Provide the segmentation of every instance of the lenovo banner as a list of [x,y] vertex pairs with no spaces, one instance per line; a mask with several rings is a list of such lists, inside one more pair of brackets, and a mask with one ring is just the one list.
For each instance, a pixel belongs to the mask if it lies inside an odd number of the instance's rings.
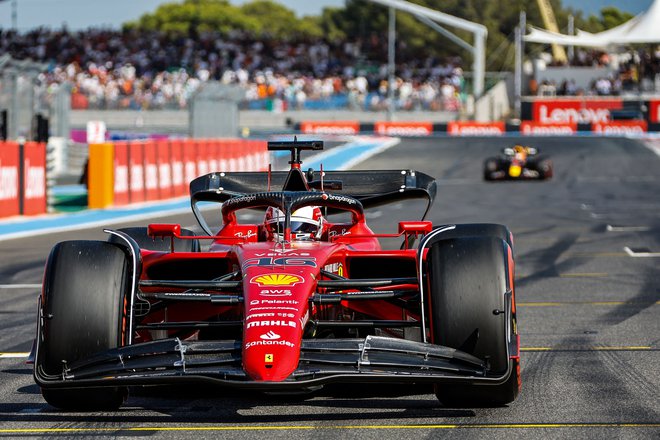
[[460,121],[450,121],[447,126],[447,134],[454,136],[486,136],[501,135],[505,133],[505,123],[501,121],[495,122],[482,122]]
[[8,217],[20,214],[19,191],[19,145],[14,142],[0,142],[0,217]]
[[623,109],[623,101],[619,99],[558,99],[556,100],[538,100],[533,102],[532,114],[533,120],[544,124],[585,123],[591,123],[593,124],[609,122],[612,118],[611,111]]
[[433,134],[433,124],[430,122],[411,122],[400,121],[396,122],[376,122],[374,125],[374,132],[379,135],[396,136],[428,136]]
[[647,130],[647,122],[643,120],[622,120],[618,121],[613,121],[602,123],[592,124],[592,132],[596,134],[622,136],[644,134]]
[[359,134],[360,129],[358,121],[305,121],[301,123],[300,129],[302,133],[309,134],[326,134],[349,135]]
[[545,123],[526,121],[520,123],[520,133],[523,135],[571,135],[577,133],[577,123]]

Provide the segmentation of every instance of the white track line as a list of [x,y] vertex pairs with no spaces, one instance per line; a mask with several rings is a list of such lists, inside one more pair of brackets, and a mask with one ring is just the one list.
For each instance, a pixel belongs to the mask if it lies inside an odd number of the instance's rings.
[[607,231],[612,232],[641,232],[650,231],[651,229],[650,227],[646,226],[621,226],[607,225]]
[[651,258],[660,257],[660,252],[636,252],[632,250],[628,247],[624,247],[624,251],[631,257],[644,258]]
[[15,353],[0,353],[0,359],[19,358],[26,358],[28,357],[30,353],[28,352],[19,352]]
[[43,284],[0,284],[0,289],[30,289],[41,288]]

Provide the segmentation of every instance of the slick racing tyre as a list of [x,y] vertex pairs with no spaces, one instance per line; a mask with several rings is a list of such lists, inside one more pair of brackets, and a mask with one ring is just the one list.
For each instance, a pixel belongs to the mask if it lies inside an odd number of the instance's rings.
[[[170,238],[163,239],[159,238],[154,239],[148,235],[146,227],[128,227],[117,230],[125,233],[135,240],[141,249],[156,251],[160,251],[169,252],[171,249]],[[174,250],[178,252],[200,252],[200,243],[198,239],[174,239]],[[114,235],[110,235],[108,241],[112,243],[116,243],[125,244],[120,238]],[[189,229],[181,228],[181,236],[194,236],[195,234]]]
[[[37,357],[35,364],[35,376],[61,380],[64,367],[100,352],[123,345],[124,339],[123,329],[125,321],[125,299],[131,286],[129,260],[120,246],[102,241],[68,241],[59,243],[52,249],[46,265],[42,303],[43,320],[40,326]],[[92,388],[51,388],[42,386],[42,395],[49,404],[59,409],[83,411],[117,409],[127,397],[127,389],[122,387]]]
[[[439,240],[444,240],[452,238],[467,237],[496,237],[505,241],[513,251],[513,237],[509,229],[505,225],[492,223],[465,223],[463,224],[456,224],[454,229],[451,229],[443,232],[438,237]],[[435,226],[435,229],[444,228],[446,225]]]
[[[507,306],[505,295],[509,278],[508,246],[501,238],[494,236],[469,236],[437,241],[431,246],[428,259],[429,270],[431,331],[433,343],[457,349],[488,361],[491,375],[502,376],[507,373],[510,361],[508,351],[509,333],[514,324],[505,322],[507,317],[512,317],[512,313],[494,313],[494,311],[504,311]],[[506,382],[499,385],[452,384],[440,383],[435,386],[436,395],[442,404],[449,407],[479,407],[500,406],[511,402],[516,398],[519,388],[519,373],[517,364],[513,363],[511,373]]]
[[494,174],[497,170],[498,172],[499,165],[499,161],[495,158],[488,158],[484,163],[484,180],[488,181],[493,180],[493,172]]
[[553,164],[551,160],[546,158],[542,158],[544,159],[539,159],[536,165],[537,170],[539,174],[539,179],[550,179],[553,175]]

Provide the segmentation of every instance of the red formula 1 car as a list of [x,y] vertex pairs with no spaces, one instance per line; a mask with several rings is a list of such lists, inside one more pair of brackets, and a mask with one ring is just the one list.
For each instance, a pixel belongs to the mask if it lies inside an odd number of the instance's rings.
[[[511,234],[505,226],[493,224],[454,224],[435,226],[426,221],[401,221],[395,234],[374,234],[365,221],[364,208],[412,198],[427,200],[426,213],[436,194],[435,179],[412,170],[325,172],[301,171],[300,150],[322,150],[322,141],[268,143],[269,150],[291,150],[291,169],[287,172],[210,173],[194,180],[190,185],[193,210],[207,236],[197,236],[175,224],[153,224],[143,228],[108,230],[109,241],[67,241],[56,244],[48,258],[39,305],[38,332],[34,352],[34,377],[48,403],[61,409],[113,409],[123,404],[130,386],[194,382],[280,393],[311,391],[329,383],[411,383],[431,385],[440,401],[451,406],[498,406],[514,401],[520,389],[519,345],[514,294],[514,265]],[[213,213],[223,223],[214,231],[205,220],[209,201],[221,204]],[[265,210],[264,221],[245,223],[241,214]],[[402,244],[391,251],[382,248],[379,239],[400,237]],[[330,222],[336,213],[342,222]]]
[[551,178],[553,174],[553,166],[552,162],[549,158],[538,155],[538,150],[533,147],[517,145],[513,147],[507,147],[503,149],[501,155],[497,157],[491,157],[485,160],[484,165],[484,179],[488,181],[495,180],[518,180],[537,179],[542,180]]

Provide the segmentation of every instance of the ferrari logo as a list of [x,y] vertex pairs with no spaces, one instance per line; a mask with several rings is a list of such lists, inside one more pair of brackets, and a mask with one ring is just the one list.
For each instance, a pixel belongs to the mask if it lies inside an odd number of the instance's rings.
[[265,354],[265,362],[268,363],[272,363],[273,361],[273,354]]

